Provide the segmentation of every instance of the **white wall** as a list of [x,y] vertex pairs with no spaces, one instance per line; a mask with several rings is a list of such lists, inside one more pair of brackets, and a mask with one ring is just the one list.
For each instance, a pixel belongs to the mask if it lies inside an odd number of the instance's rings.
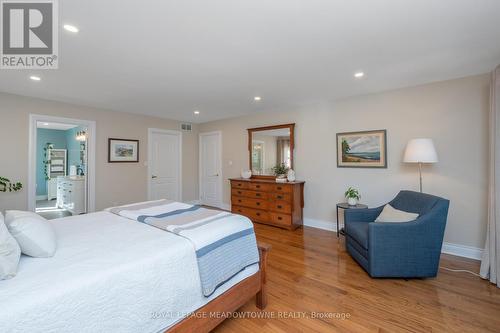
[[[348,186],[360,188],[363,202],[373,206],[387,202],[401,189],[418,189],[418,176],[416,165],[406,165],[401,162],[404,148],[409,139],[417,137],[433,137],[438,150],[440,163],[424,168],[424,191],[451,199],[451,205],[445,241],[479,248],[483,247],[486,224],[487,146],[487,119],[489,100],[489,75],[481,75],[343,100],[330,104],[299,108],[281,113],[265,113],[195,125],[193,133],[183,133],[183,201],[198,199],[198,133],[219,130],[223,133],[223,154],[224,202],[230,204],[229,178],[239,176],[241,169],[248,169],[247,128],[294,122],[296,126],[295,168],[299,179],[306,180],[305,193],[305,216],[307,220],[332,224],[335,220],[335,203],[343,200],[343,193]],[[147,159],[147,127],[178,129],[180,124],[175,121],[79,106],[0,93],[0,175],[28,184],[28,121],[30,113],[36,113],[97,121],[96,208],[101,209],[111,205],[145,200],[147,196],[147,167],[143,164]],[[388,169],[340,169],[336,167],[336,149],[335,136],[337,132],[365,130],[388,129]],[[140,164],[107,164],[107,137],[138,138],[141,142]],[[27,209],[27,189],[17,193],[0,193],[0,209]]]
[[[385,203],[394,197],[400,189],[418,190],[418,166],[402,164],[402,156],[407,141],[412,138],[427,137],[434,139],[441,162],[424,168],[424,191],[451,199],[451,205],[444,241],[461,245],[483,248],[486,225],[487,149],[487,120],[489,100],[489,75],[481,75],[466,78],[436,83],[377,94],[351,98],[326,105],[305,107],[282,113],[259,113],[254,115],[200,124],[200,132],[220,130],[223,136],[223,179],[239,176],[240,170],[248,168],[247,128],[296,122],[295,167],[298,179],[305,180],[305,218],[333,224],[335,220],[335,204],[343,200],[343,193],[349,185],[360,189],[363,202],[371,206],[376,206]],[[349,169],[336,167],[336,133],[387,128],[388,150],[388,169]],[[224,189],[224,202],[229,205],[230,199],[229,181],[225,182]]]
[[[175,130],[181,129],[179,122],[160,118],[144,116],[55,102],[39,99],[0,93],[0,175],[9,178],[14,181],[20,181],[27,187],[28,168],[29,114],[32,113],[96,121],[97,133],[96,144],[97,148],[96,157],[96,209],[102,209],[114,205],[147,200],[147,148],[148,127]],[[191,133],[183,132],[183,200],[188,201],[198,199],[198,135],[197,128],[195,124]],[[136,139],[140,140],[140,163],[107,163],[108,138],[115,138]],[[8,209],[27,209],[27,188],[18,193],[0,193],[0,211]]]

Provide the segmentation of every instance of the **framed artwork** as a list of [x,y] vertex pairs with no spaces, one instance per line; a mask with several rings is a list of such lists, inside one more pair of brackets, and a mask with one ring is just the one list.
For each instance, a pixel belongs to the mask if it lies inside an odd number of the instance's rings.
[[139,162],[139,140],[130,140],[124,139],[108,138],[108,163],[116,163],[135,162]]
[[349,132],[343,133],[337,133],[337,167],[360,168],[387,168],[387,153],[386,130],[374,130],[372,131]]

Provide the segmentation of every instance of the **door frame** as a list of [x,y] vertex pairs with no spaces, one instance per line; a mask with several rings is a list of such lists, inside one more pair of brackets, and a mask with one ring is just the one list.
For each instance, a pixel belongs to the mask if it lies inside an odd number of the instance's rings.
[[218,159],[219,161],[219,168],[218,172],[220,176],[218,187],[219,191],[218,190],[219,196],[216,207],[219,208],[224,209],[223,198],[223,183],[222,160],[222,131],[213,131],[209,132],[199,133],[199,167],[198,165],[199,171],[199,194],[198,199],[200,204],[203,204],[202,195],[202,169],[203,165],[201,143],[202,145],[202,138],[206,136],[213,135],[218,135],[219,153]]
[[50,122],[74,124],[78,126],[83,126],[87,127],[88,138],[86,147],[87,151],[87,194],[87,212],[90,213],[95,211],[95,193],[96,165],[96,121],[87,120],[36,114],[29,114],[29,141],[28,176],[28,210],[34,212],[36,208],[36,176],[37,132],[37,122]]
[[152,137],[154,133],[162,134],[166,134],[175,135],[179,137],[179,170],[178,174],[179,180],[178,185],[179,201],[182,201],[183,197],[183,193],[182,190],[183,186],[182,177],[182,145],[182,132],[177,130],[168,130],[156,128],[148,128],[148,147],[147,170],[147,192],[148,200],[152,200],[151,185],[152,169],[151,171],[152,159]]

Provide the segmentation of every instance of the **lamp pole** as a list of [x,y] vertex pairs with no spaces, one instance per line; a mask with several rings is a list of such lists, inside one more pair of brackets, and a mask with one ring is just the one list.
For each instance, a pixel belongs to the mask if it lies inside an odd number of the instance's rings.
[[418,162],[419,168],[419,172],[420,188],[420,193],[422,193],[422,162]]

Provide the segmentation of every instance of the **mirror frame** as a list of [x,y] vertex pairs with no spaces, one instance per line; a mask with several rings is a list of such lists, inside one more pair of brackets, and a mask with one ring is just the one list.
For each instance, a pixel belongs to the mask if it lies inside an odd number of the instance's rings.
[[[291,124],[286,124],[267,126],[263,127],[251,128],[247,129],[248,133],[248,141],[249,163],[249,170],[252,170],[252,149],[253,133],[256,132],[270,130],[286,128],[290,129],[290,160],[292,170],[294,165],[294,133],[295,123],[289,123]],[[272,175],[252,175],[252,178],[263,179],[274,179],[277,177]]]

